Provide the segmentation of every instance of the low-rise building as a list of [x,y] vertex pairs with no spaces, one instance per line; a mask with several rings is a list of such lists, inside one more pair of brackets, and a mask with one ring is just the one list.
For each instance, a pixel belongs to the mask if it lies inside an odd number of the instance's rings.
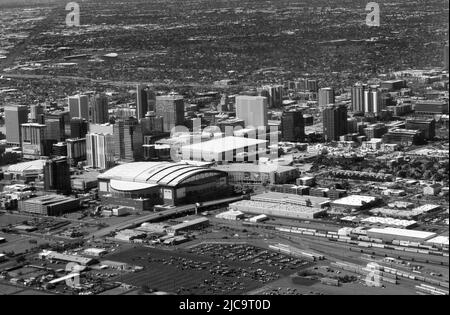
[[372,196],[356,195],[351,195],[346,197],[332,201],[331,204],[332,208],[336,210],[344,210],[357,211],[367,209],[373,207],[378,202],[378,198]]
[[226,165],[221,165],[213,168],[217,170],[228,173],[228,181],[230,185],[244,185],[255,186],[280,184],[284,184],[293,181],[298,177],[299,173],[298,169],[294,167],[277,165],[277,164],[230,164]]
[[75,198],[68,197],[61,195],[47,195],[20,201],[19,204],[19,211],[24,212],[41,215],[50,216],[58,216],[79,210],[80,204],[80,200]]

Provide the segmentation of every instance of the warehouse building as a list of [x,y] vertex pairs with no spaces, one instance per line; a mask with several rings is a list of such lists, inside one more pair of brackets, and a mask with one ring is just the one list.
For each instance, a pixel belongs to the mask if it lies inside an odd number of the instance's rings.
[[378,202],[378,198],[372,196],[356,195],[353,195],[332,201],[331,205],[334,210],[355,211],[364,210],[369,208],[373,206]]
[[38,254],[39,259],[44,259],[52,261],[60,261],[68,263],[74,263],[78,264],[82,266],[88,266],[96,263],[98,261],[94,259],[77,255],[62,254],[54,251],[52,251],[45,250]]
[[219,196],[226,196],[230,191],[228,184],[226,173],[218,170],[182,162],[178,163],[166,162],[138,162],[124,164],[111,169],[104,173],[98,176],[99,186],[99,193],[102,199],[112,204],[127,206],[142,210],[151,210],[153,206],[158,204],[175,205],[211,200]]
[[166,230],[168,234],[169,235],[174,236],[179,234],[179,233],[188,231],[201,229],[206,227],[209,226],[209,220],[206,218],[196,218],[196,219],[181,223],[170,227]]
[[315,197],[302,198],[302,196],[292,195],[286,195],[275,193],[266,193],[251,197],[251,200],[245,200],[230,204],[230,209],[236,211],[240,211],[244,213],[254,214],[258,215],[262,214],[273,217],[296,219],[314,219],[319,217],[326,213],[325,206],[328,205],[328,200],[324,201],[322,197],[322,203],[317,199],[313,201],[310,199]]
[[387,242],[391,242],[394,240],[413,242],[417,242],[422,243],[436,236],[436,233],[420,231],[403,229],[388,227],[386,228],[372,228],[367,231],[367,236],[372,238],[385,240],[383,241]]
[[396,227],[401,228],[411,228],[417,225],[417,221],[411,220],[405,220],[389,218],[379,217],[369,217],[359,221],[365,225],[372,226]]
[[80,208],[80,200],[75,198],[68,197],[61,195],[45,195],[25,200],[19,201],[19,211],[33,214],[49,216],[60,216],[67,213],[78,211]]
[[[256,139],[240,137],[229,136],[227,137],[222,137],[204,142],[194,143],[196,144],[186,145],[182,147],[182,157],[184,160],[207,161],[245,162],[250,161],[257,161],[262,157],[268,157],[270,153],[270,149],[268,150],[268,142],[264,139]],[[275,157],[278,158],[278,152]]]
[[288,183],[295,180],[298,176],[299,172],[297,168],[288,166],[283,166],[275,164],[229,164],[227,165],[221,165],[213,168],[215,169],[224,172],[228,173],[228,181],[230,185],[235,185],[239,186],[244,185],[254,186],[282,184]]

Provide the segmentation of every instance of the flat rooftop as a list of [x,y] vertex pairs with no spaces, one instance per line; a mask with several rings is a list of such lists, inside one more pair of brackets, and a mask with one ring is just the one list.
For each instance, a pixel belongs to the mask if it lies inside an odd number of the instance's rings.
[[427,240],[436,236],[436,233],[413,230],[411,230],[396,228],[388,227],[386,228],[373,228],[369,230],[368,231],[368,232],[375,233],[384,234],[392,236],[399,236],[415,238],[425,240]]
[[376,197],[360,195],[352,195],[339,199],[335,200],[332,202],[334,205],[351,206],[360,207],[366,204],[374,202],[377,198]]
[[261,164],[239,163],[233,163],[235,164],[230,164],[213,167],[214,169],[226,172],[240,172],[263,173],[270,173],[275,172],[279,173],[295,171],[296,169],[295,167],[285,166],[280,165],[276,163]]
[[182,146],[182,150],[203,151],[215,153],[220,153],[235,150],[243,149],[249,147],[266,144],[269,142],[265,140],[229,136],[222,138],[210,140],[205,142]]
[[77,199],[60,195],[45,195],[25,200],[25,202],[29,204],[31,203],[35,204],[48,205],[57,204],[65,202],[73,201],[77,200]]

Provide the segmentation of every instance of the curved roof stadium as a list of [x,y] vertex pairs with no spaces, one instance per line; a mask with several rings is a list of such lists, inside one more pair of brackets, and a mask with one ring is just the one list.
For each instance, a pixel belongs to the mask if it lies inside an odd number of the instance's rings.
[[98,180],[110,180],[111,188],[124,191],[139,190],[158,185],[173,187],[179,186],[199,179],[197,175],[203,175],[204,177],[221,175],[224,176],[224,172],[208,168],[195,166],[185,163],[157,162],[137,162],[120,165],[113,168],[98,176]]

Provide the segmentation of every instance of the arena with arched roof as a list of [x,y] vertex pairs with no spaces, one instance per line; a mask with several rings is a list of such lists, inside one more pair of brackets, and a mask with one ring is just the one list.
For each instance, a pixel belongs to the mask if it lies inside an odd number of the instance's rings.
[[136,162],[120,165],[115,167],[98,176],[99,186],[99,192],[102,198],[106,198],[118,202],[122,205],[127,205],[149,210],[155,204],[176,205],[208,200],[220,193],[221,197],[228,189],[227,173],[206,167],[193,165],[188,163],[156,162]]

